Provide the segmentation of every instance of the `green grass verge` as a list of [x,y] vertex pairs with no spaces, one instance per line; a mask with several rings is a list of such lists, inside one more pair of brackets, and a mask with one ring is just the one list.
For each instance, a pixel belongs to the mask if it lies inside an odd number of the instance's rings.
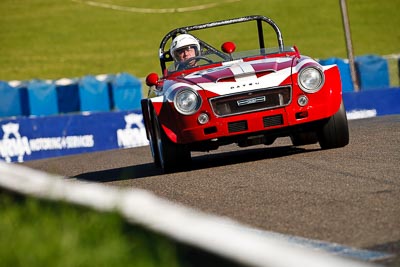
[[8,193],[0,192],[0,227],[1,231],[0,240],[0,266],[56,266],[60,267],[75,266],[150,266],[182,266],[178,257],[176,243],[156,234],[148,232],[141,228],[130,225],[116,213],[101,213],[85,208],[58,202],[51,202],[29,198],[17,197]]
[[[316,0],[303,1],[293,0],[257,0],[247,1],[243,0],[219,5],[213,8],[182,13],[148,14],[117,10],[87,5],[80,1],[64,0],[1,0],[0,8],[0,79],[5,80],[55,79],[63,77],[79,77],[90,74],[129,72],[138,77],[143,77],[153,71],[159,72],[158,51],[159,42],[165,33],[176,27],[247,15],[258,14],[269,16],[280,26],[286,45],[297,45],[302,53],[317,58],[337,57],[346,58],[346,50],[342,25],[339,1],[335,0],[320,1]],[[375,54],[384,55],[399,53],[400,29],[395,25],[400,25],[399,7],[398,0],[388,0],[384,1],[366,0],[361,1],[347,0],[355,55]],[[196,1],[192,0],[158,1],[97,0],[93,2],[118,5],[123,7],[154,8],[173,8],[193,6],[218,2],[210,0]],[[221,31],[220,36],[227,40],[235,37]],[[243,32],[238,31],[236,36],[242,36]]]
[[214,266],[225,266],[240,267],[241,265],[230,260],[157,233],[139,225],[129,223],[116,212],[98,212],[89,208],[58,201],[51,201],[19,195],[0,189],[0,266],[27,267],[39,267],[46,266],[69,267],[85,266],[106,267],[110,266],[115,267],[123,266],[148,267],[164,266],[173,267]]

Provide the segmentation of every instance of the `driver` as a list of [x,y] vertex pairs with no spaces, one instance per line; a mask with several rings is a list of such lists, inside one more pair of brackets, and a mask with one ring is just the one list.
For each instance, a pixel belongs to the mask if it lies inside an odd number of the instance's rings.
[[194,57],[199,56],[200,50],[200,46],[198,40],[190,34],[181,34],[176,37],[172,41],[170,49],[170,53],[174,60],[176,64],[177,69],[184,66],[178,63],[187,62],[186,66],[191,67],[196,66],[196,60],[189,61],[189,59]]

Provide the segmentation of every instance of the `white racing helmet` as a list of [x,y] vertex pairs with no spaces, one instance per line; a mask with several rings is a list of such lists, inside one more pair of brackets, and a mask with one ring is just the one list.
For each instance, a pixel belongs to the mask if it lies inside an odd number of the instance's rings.
[[196,56],[198,56],[199,55],[200,47],[198,40],[191,35],[189,34],[181,34],[176,37],[172,41],[170,49],[170,53],[174,60],[177,61],[178,57],[177,53],[175,52],[181,48],[188,46],[194,46]]

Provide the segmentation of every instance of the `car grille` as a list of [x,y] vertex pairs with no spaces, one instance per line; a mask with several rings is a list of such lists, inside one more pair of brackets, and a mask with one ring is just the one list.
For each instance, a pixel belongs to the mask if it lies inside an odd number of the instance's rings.
[[[276,115],[263,117],[263,125],[265,128],[282,125],[283,123],[283,116],[280,114]],[[228,129],[229,133],[235,133],[248,130],[248,124],[246,120],[240,120],[242,121],[229,122],[228,125]]]
[[210,99],[210,103],[214,112],[217,116],[221,117],[240,114],[286,106],[291,102],[291,86],[285,86],[283,87],[267,88],[254,91],[241,92],[241,93],[218,97]]

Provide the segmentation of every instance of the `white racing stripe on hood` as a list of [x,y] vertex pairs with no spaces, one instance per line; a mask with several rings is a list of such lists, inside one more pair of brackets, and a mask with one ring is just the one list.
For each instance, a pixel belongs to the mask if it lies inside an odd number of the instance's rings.
[[283,81],[287,79],[292,73],[292,69],[293,68],[289,67],[278,71],[259,78],[260,82],[263,86],[264,87],[270,87],[277,86],[281,85]]
[[242,62],[239,64],[235,64],[231,66],[230,65],[230,70],[231,70],[234,76],[236,81],[239,82],[243,80],[254,79],[256,79],[255,71],[252,65],[248,62]]
[[[247,91],[252,90],[277,86],[281,85],[281,83],[291,75],[291,67],[280,70],[274,73],[271,73],[262,77],[258,78],[254,75],[242,77],[239,82],[229,82],[207,83],[202,83],[201,86],[205,89],[219,95],[222,95]],[[235,77],[236,81],[239,80]],[[246,86],[242,85],[246,84]]]
[[166,88],[165,94],[157,97],[152,98],[152,102],[160,102],[160,103],[168,100],[169,98],[171,102],[172,101],[172,97],[170,97],[171,93],[176,89],[180,87],[190,88],[196,91],[197,90],[199,90],[199,88],[193,86],[187,83],[178,82],[173,84],[167,89]]
[[[302,61],[298,64],[297,64],[293,70],[293,74],[294,73],[300,72],[298,71],[305,65],[309,63],[319,63],[314,60],[310,58]],[[329,69],[337,65],[332,64],[334,65],[321,65],[321,66],[324,71]]]

